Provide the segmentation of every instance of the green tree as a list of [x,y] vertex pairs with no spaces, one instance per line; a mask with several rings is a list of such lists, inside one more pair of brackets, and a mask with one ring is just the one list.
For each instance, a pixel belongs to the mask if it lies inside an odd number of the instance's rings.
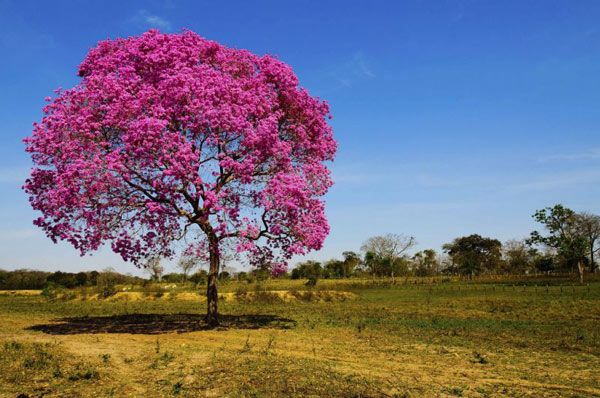
[[555,256],[549,253],[544,253],[546,254],[537,255],[533,262],[535,269],[541,272],[546,273],[550,272],[555,270]]
[[208,272],[205,270],[201,269],[196,272],[188,278],[189,281],[198,285],[202,285],[206,283],[208,276]]
[[352,251],[345,251],[341,254],[344,258],[343,263],[344,270],[343,268],[343,278],[349,277],[353,274],[356,268],[361,264],[361,260],[360,255]]
[[415,253],[412,259],[414,271],[417,276],[428,276],[436,274],[439,272],[439,262],[437,257],[437,253],[432,249],[428,249]]
[[167,273],[169,274],[164,274],[162,277],[162,281],[168,283],[180,283],[185,281],[186,279],[185,275],[182,273]]
[[292,270],[291,279],[303,279],[305,278],[309,280],[309,284],[314,285],[322,275],[323,269],[320,263],[315,261],[306,261],[296,265],[296,267]]
[[453,242],[449,243],[443,245],[443,249],[450,257],[454,268],[461,274],[472,276],[487,272],[495,272],[499,269],[502,260],[501,255],[501,243],[496,239],[483,237],[477,234],[473,234],[468,236],[456,238]]
[[383,257],[373,252],[369,251],[365,253],[364,263],[363,263],[368,272],[373,276],[390,276],[392,277],[402,275],[407,275],[409,272],[409,259],[405,256],[392,257],[388,255]]
[[90,272],[89,271],[89,276],[88,278],[89,282],[93,285],[97,285],[97,279],[99,275],[99,272],[94,270]]
[[373,276],[377,275],[379,272],[381,260],[381,258],[371,251],[367,251],[365,254],[363,263],[366,270]]
[[345,273],[344,262],[340,260],[336,259],[332,259],[325,262],[323,269],[323,276],[326,278],[341,278],[345,277]]
[[100,290],[101,296],[105,298],[113,295],[118,291],[116,286],[121,278],[119,274],[112,268],[106,268],[98,275],[97,280],[97,285]]
[[509,240],[503,244],[504,270],[508,273],[522,274],[535,269],[535,262],[539,254],[537,250],[529,245],[523,240]]
[[86,285],[88,281],[88,277],[87,273],[83,272],[78,272],[75,276],[76,281],[78,286],[82,286]]
[[587,254],[589,246],[589,242],[585,235],[582,233],[577,214],[572,210],[560,204],[558,204],[553,207],[549,207],[536,211],[532,217],[546,228],[547,234],[545,235],[537,231],[531,232],[530,237],[527,242],[532,245],[538,244],[555,249],[562,263],[567,267],[571,269],[576,268],[579,275],[580,282],[583,284],[585,264],[587,261]]
[[66,288],[73,288],[78,286],[76,275],[72,273],[67,273],[58,271],[53,273],[47,277],[47,281]]

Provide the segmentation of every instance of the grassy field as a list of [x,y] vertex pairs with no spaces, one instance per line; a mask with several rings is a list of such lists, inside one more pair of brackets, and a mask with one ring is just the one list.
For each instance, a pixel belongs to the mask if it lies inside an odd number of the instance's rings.
[[229,283],[222,290],[230,293],[221,301],[222,327],[208,331],[201,322],[205,307],[201,297],[176,286],[166,295],[158,290],[117,295],[103,301],[89,292],[71,292],[62,298],[49,299],[32,292],[20,295],[6,292],[0,296],[0,397],[112,397],[329,396],[352,397],[388,396],[407,397],[585,397],[600,396],[600,282],[585,286],[499,283],[392,284],[352,281],[320,281],[317,290],[307,290],[300,281],[272,281],[261,285]]

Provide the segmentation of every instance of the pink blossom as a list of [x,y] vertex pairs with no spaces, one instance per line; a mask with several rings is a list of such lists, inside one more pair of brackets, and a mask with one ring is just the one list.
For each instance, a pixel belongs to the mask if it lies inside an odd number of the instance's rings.
[[[322,198],[332,183],[326,163],[334,158],[336,147],[329,121],[329,106],[298,86],[298,80],[290,67],[272,56],[257,56],[245,50],[231,49],[187,31],[180,34],[163,34],[152,30],[140,36],[103,41],[90,51],[79,67],[80,83],[71,89],[59,90],[43,109],[44,119],[34,125],[33,134],[24,140],[35,166],[24,186],[33,208],[42,214],[35,222],[51,239],[68,241],[84,255],[106,243],[126,260],[137,264],[151,255],[171,256],[174,251],[174,243],[188,231],[196,228],[217,241],[232,240],[237,251],[248,253],[252,261],[272,264],[274,270],[285,270],[284,261],[293,255],[320,249],[329,231]],[[189,251],[208,251],[204,242]]]

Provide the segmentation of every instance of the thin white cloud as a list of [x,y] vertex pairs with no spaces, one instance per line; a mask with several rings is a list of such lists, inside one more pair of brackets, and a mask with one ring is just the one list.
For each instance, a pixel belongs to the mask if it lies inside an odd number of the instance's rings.
[[358,74],[368,78],[372,78],[376,76],[373,72],[367,65],[364,54],[361,52],[359,52],[355,54],[353,58],[352,63],[356,69],[356,71]]
[[327,212],[329,216],[347,218],[347,214],[360,215],[369,215],[370,219],[378,218],[391,219],[401,214],[420,212],[447,211],[467,208],[475,206],[476,204],[466,200],[461,202],[453,201],[409,201],[405,202],[393,200],[389,202],[373,204],[358,204],[340,205],[334,208],[328,208]]
[[558,173],[551,176],[540,177],[539,179],[513,185],[512,188],[518,191],[535,191],[556,189],[581,184],[590,184],[600,182],[600,170],[585,170],[566,173]]
[[449,175],[441,173],[430,172],[428,173],[416,171],[408,166],[404,168],[390,171],[374,172],[370,169],[366,171],[353,171],[349,170],[333,172],[333,180],[335,184],[363,186],[385,183],[401,183],[405,186],[417,186],[423,188],[455,188],[463,186],[472,186],[476,184],[484,186],[487,181],[474,176],[460,175]]
[[375,78],[376,75],[369,65],[366,57],[363,52],[359,51],[354,53],[351,58],[341,63],[331,66],[328,70],[328,74],[342,87],[350,87],[356,82],[362,80]]
[[592,148],[587,150],[579,152],[558,154],[551,155],[540,157],[539,162],[564,161],[593,160],[600,159],[600,148]]
[[[366,187],[384,184],[400,184],[405,189],[417,189],[432,192],[451,189],[457,192],[463,192],[466,196],[469,192],[488,193],[505,193],[510,194],[526,192],[558,190],[568,188],[586,187],[600,183],[600,167],[558,172],[537,172],[522,174],[496,172],[488,177],[458,170],[421,172],[410,169],[395,170],[384,172],[370,172],[370,168],[364,171],[347,169],[335,170],[333,174],[334,186],[347,187]],[[593,154],[588,154],[588,159]]]
[[146,9],[140,9],[134,17],[133,21],[147,28],[157,28],[163,30],[171,30],[171,23],[166,19],[160,16],[149,13]]

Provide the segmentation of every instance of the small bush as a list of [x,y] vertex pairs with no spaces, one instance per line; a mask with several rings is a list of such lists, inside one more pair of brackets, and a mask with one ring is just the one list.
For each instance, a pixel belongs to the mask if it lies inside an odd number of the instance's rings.
[[266,290],[262,284],[257,284],[254,290],[253,301],[260,303],[267,304],[279,302],[282,300],[277,294],[270,291]]
[[159,298],[163,297],[165,293],[163,289],[160,285],[156,284],[149,284],[142,289],[142,293],[147,297]]
[[484,364],[488,364],[489,362],[485,356],[482,353],[478,352],[474,352],[473,355],[474,355],[474,359],[472,361],[473,363]]
[[42,290],[41,295],[47,299],[50,300],[54,300],[61,296],[62,293],[64,289],[61,287],[52,283],[48,283]]
[[62,383],[66,381],[73,381],[99,379],[99,373],[92,364],[76,360],[73,355],[66,354],[58,345],[49,343],[25,343],[10,341],[0,346],[0,385],[24,385],[28,382],[35,379],[44,379],[52,383]]
[[174,383],[173,388],[173,394],[176,395],[180,394],[182,390],[183,386],[183,384],[181,381],[177,381],[179,382]]
[[154,360],[150,365],[151,370],[152,369],[157,369],[166,367],[169,364],[175,359],[175,355],[169,351],[165,352],[161,355],[157,356]]
[[246,298],[246,297],[248,294],[248,287],[244,285],[240,285],[236,288],[235,292],[235,296],[239,299],[241,299]]
[[317,277],[309,277],[309,278],[305,284],[305,286],[310,287],[315,287],[317,285],[318,279]]
[[9,341],[4,343],[4,349],[8,351],[19,351],[23,349],[23,344],[19,342],[15,341]]
[[99,293],[101,298],[107,298],[112,296],[118,292],[116,285],[118,281],[118,276],[115,272],[109,271],[105,271],[98,274],[96,281]]
[[105,353],[107,354],[103,354],[100,356],[103,362],[104,363],[106,364],[110,362],[111,356],[112,355]]
[[67,378],[69,381],[90,380],[95,380],[99,379],[99,375],[97,371],[93,368],[87,365],[83,364],[77,364],[74,370],[69,374]]
[[30,354],[25,356],[22,363],[22,367],[28,369],[40,370],[49,367],[55,359],[55,356],[44,346],[40,344],[34,344],[32,352]]

